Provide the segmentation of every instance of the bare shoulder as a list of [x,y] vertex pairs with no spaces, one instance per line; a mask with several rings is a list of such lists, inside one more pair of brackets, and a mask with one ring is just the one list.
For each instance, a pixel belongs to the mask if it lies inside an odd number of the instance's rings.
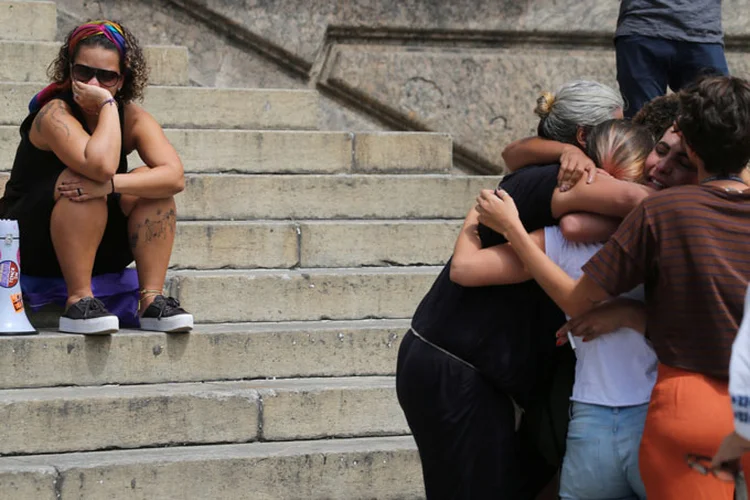
[[124,105],[124,119],[126,130],[130,129],[145,118],[143,117],[152,118],[150,114],[141,106],[133,102],[131,102]]
[[129,152],[136,148],[140,138],[144,135],[153,134],[156,129],[161,130],[161,128],[152,115],[141,106],[135,103],[131,102],[124,105],[124,135],[126,147]]

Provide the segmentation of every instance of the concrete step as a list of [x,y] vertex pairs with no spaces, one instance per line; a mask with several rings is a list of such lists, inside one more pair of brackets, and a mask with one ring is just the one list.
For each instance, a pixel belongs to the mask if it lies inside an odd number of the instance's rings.
[[0,458],[0,497],[16,500],[94,499],[181,500],[206,500],[210,499],[235,500],[310,499],[353,500],[362,499],[395,500],[424,499],[419,457],[412,438],[405,436],[288,442],[113,451]]
[[496,187],[500,177],[453,175],[393,175],[186,175],[186,190],[177,197],[178,216],[183,219],[220,220],[279,219],[463,219],[481,189]]
[[452,254],[455,241],[463,222],[462,220],[418,220],[350,221],[332,220],[330,221],[302,221],[298,223],[300,234],[299,250],[300,256],[300,266],[304,268],[325,267],[388,266],[443,265]]
[[361,221],[332,220],[291,222],[275,221],[178,221],[177,234],[170,266],[176,269],[229,269],[313,267],[342,267],[404,265],[442,265],[450,257],[462,220]]
[[[349,132],[213,130],[203,129],[166,129],[165,134],[180,155],[186,171],[210,173],[228,172],[233,173],[295,173],[312,174],[408,172],[419,173],[447,173],[452,165],[452,144],[448,135],[427,133],[398,133],[398,142],[403,146],[399,151],[398,161],[390,161],[387,155],[391,153],[394,141],[393,134],[354,134]],[[19,140],[18,127],[13,125],[0,126],[0,170],[11,170]],[[366,154],[361,151],[366,149],[368,158],[378,157],[383,163],[378,166],[371,165],[367,169],[364,162],[357,161],[356,156]],[[129,156],[129,165],[134,168],[143,164],[136,151]],[[362,135],[366,137],[365,141],[360,140]]]
[[409,320],[361,320],[270,323],[197,324],[190,335],[167,335],[157,332],[125,330],[113,335],[95,338],[45,331],[33,336],[0,336],[0,389],[67,385],[142,384],[271,378],[310,377],[340,377],[366,375],[391,375],[395,373],[397,350],[402,336],[409,327]]
[[282,441],[338,437],[358,437],[408,434],[409,430],[397,400],[394,377],[355,377],[349,378],[297,379],[126,386],[66,387],[0,391],[0,418],[5,423],[0,429],[0,455],[17,455],[196,444],[239,443],[258,441]]
[[214,269],[229,268],[289,268],[299,265],[298,227],[295,223],[278,221],[246,222],[204,221],[179,221],[170,264],[172,268]]
[[[54,41],[57,31],[57,20],[56,5],[53,1],[0,0],[0,39],[9,40],[21,40]],[[36,60],[29,60],[24,63],[28,64]]]
[[[367,133],[292,131],[245,131],[223,130],[168,129],[164,132],[180,155],[186,170],[190,172],[285,173],[312,173],[323,174],[346,173],[448,173],[452,166],[452,142],[450,136],[444,134],[424,133]],[[136,152],[129,157],[131,167],[143,164]]]
[[[306,90],[241,89],[185,87],[151,86],[146,89],[143,105],[163,127],[184,128],[237,129],[317,129],[319,110],[317,92]],[[39,83],[25,83],[0,82],[0,125],[19,125],[28,113],[28,101],[40,90]]]
[[[49,80],[46,72],[49,64],[56,58],[60,48],[59,42],[0,41],[0,81],[17,82],[37,82],[40,90]],[[188,48],[176,46],[145,46],[144,52],[150,68],[149,83],[153,85],[188,85]]]
[[441,267],[415,267],[271,270],[177,271],[170,273],[167,286],[171,294],[179,299],[186,308],[196,312],[197,320],[203,322],[284,321],[302,321],[326,319],[351,320],[374,318],[409,318],[423,296],[429,289]]

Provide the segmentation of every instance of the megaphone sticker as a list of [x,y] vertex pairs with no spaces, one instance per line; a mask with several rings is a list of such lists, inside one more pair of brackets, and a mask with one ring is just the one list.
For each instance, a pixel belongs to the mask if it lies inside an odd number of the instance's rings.
[[23,295],[19,293],[17,294],[11,294],[11,299],[14,309],[16,313],[22,312],[24,310],[24,306],[22,296]]
[[18,283],[19,277],[19,269],[16,263],[10,260],[0,262],[0,286],[7,288],[13,288]]

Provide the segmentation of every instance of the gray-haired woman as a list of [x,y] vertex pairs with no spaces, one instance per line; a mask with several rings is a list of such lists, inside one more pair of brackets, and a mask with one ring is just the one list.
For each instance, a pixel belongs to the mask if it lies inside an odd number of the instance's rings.
[[537,136],[517,140],[507,146],[501,153],[506,166],[509,170],[513,171],[530,164],[530,159],[539,161],[531,163],[544,164],[560,160],[561,168],[558,178],[561,190],[566,192],[574,183],[571,174],[576,171],[587,170],[592,174],[596,172],[594,164],[581,152],[585,144],[587,131],[592,127],[612,118],[622,119],[624,103],[620,93],[610,87],[594,81],[578,80],[563,84],[555,94],[544,92],[537,100],[537,105],[534,111],[540,118],[537,128]]

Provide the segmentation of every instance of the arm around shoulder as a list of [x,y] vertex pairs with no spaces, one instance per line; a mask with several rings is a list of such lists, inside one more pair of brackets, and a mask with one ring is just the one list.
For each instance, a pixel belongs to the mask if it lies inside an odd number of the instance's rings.
[[[473,287],[512,284],[526,281],[532,278],[524,267],[522,262],[509,244],[501,244],[483,249],[476,230],[478,214],[473,208],[466,220],[456,243],[450,269],[450,278],[454,283],[467,287]],[[544,248],[544,231],[540,230],[531,234],[539,248]]]
[[566,144],[536,136],[532,136],[515,141],[506,146],[502,152],[502,156],[506,166],[509,170],[514,171],[529,165],[554,163],[559,161],[560,157],[564,151]]
[[569,190],[565,192],[554,190],[551,207],[553,215],[558,218],[566,214],[576,212],[589,212],[614,217],[624,218],[631,211],[646,197],[654,191],[643,185],[602,176],[596,183],[588,184],[583,178]]

